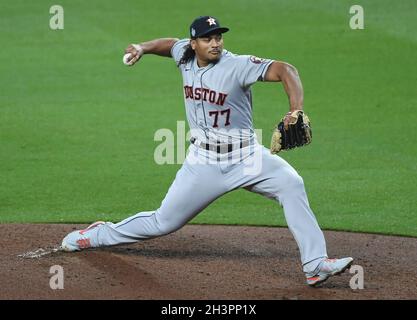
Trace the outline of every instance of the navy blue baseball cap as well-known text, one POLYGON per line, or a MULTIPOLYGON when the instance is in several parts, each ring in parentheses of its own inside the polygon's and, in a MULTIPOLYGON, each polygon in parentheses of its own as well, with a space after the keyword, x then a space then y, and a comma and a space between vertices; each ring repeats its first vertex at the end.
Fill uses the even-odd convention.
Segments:
POLYGON ((226 27, 221 27, 219 20, 214 17, 210 16, 200 16, 193 21, 190 27, 190 34, 191 38, 196 38, 204 36, 209 34, 216 33, 224 33, 230 30, 226 27))

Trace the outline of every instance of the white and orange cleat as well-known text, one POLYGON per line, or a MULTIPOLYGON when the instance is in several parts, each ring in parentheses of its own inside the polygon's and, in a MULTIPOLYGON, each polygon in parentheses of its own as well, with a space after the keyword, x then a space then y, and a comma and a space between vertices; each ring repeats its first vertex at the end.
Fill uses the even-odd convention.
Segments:
POLYGON ((93 230, 105 224, 103 221, 99 221, 92 224, 85 229, 81 230, 74 231, 68 234, 63 240, 61 246, 61 250, 71 252, 89 248, 94 247, 94 244, 91 243, 91 231, 97 231, 93 230))
POLYGON ((354 259, 350 257, 338 259, 327 259, 323 260, 322 264, 318 272, 314 275, 306 275, 307 279, 307 284, 314 287, 326 281, 331 276, 340 274, 350 267, 354 259))

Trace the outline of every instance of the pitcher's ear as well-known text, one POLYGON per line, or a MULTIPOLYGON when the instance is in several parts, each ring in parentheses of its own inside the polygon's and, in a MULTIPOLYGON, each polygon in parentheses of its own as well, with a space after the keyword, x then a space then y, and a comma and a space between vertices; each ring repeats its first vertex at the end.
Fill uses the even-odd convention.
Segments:
POLYGON ((196 39, 191 39, 190 42, 191 47, 194 51, 197 43, 196 39))

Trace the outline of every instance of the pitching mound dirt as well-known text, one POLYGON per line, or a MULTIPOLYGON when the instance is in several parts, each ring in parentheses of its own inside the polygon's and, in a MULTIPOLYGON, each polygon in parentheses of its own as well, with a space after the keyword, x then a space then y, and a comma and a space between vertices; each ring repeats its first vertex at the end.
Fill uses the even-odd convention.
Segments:
POLYGON ((363 268, 364 288, 353 290, 350 286, 351 278, 356 275, 347 271, 343 275, 332 277, 319 288, 311 288, 306 285, 299 260, 299 254, 295 241, 287 228, 280 228, 189 225, 171 235, 134 244, 72 253, 66 253, 55 250, 61 240, 69 231, 86 227, 81 225, 2 224, 0 228, 1 240, 0 266, 1 299, 223 299, 417 299, 417 238, 410 238, 325 231, 329 257, 351 256, 355 258, 354 264, 363 268), (64 289, 51 290, 50 281, 55 274, 50 272, 52 266, 62 266, 64 289))

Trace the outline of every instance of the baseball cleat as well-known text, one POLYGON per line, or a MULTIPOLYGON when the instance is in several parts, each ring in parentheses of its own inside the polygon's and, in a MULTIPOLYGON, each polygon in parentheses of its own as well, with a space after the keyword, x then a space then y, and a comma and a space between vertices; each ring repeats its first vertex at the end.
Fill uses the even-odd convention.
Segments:
POLYGON ((74 231, 68 234, 63 240, 61 246, 61 250, 71 252, 78 251, 92 247, 91 240, 91 230, 92 230, 106 223, 102 221, 99 221, 92 224, 85 229, 81 230, 74 231))
POLYGON ((309 277, 307 275, 307 284, 314 287, 326 281, 330 277, 334 275, 338 275, 342 273, 351 266, 354 258, 348 257, 344 258, 338 259, 325 259, 322 264, 318 273, 313 276, 309 277))

